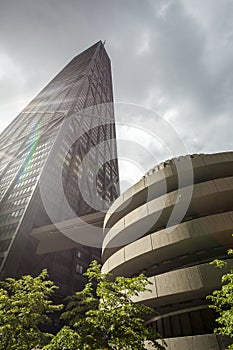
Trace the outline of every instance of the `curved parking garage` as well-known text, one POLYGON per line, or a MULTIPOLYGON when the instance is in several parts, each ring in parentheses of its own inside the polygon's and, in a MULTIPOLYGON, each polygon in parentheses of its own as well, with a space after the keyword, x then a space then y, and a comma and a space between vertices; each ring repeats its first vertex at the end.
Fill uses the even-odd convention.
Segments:
POLYGON ((159 313, 149 320, 148 325, 156 329, 167 339, 168 349, 176 349, 179 343, 179 350, 194 349, 211 349, 215 350, 224 349, 219 338, 213 335, 214 323, 215 318, 212 311, 208 309, 205 297, 220 286, 221 276, 224 270, 219 270, 208 264, 215 258, 227 259, 227 248, 233 247, 233 152, 226 152, 209 155, 195 155, 172 159, 161 164, 150 171, 136 184, 119 197, 106 214, 104 222, 104 238, 102 251, 103 261, 103 272, 111 272, 114 276, 119 275, 132 276, 136 274, 143 273, 149 277, 151 284, 151 292, 141 294, 137 301, 156 308, 159 313), (192 347, 195 342, 200 343, 198 347, 192 347), (182 164, 177 171, 177 163, 182 164), (193 166, 190 172, 190 161, 193 166))

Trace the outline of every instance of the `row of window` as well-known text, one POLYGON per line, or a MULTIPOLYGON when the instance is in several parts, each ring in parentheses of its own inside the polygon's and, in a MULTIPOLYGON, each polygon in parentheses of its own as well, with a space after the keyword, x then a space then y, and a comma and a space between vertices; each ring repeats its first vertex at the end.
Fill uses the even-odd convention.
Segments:
POLYGON ((20 158, 20 161, 16 162, 14 162, 14 166, 9 168, 6 173, 6 175, 13 174, 11 173, 15 174, 18 170, 20 166, 25 159, 25 155, 26 156, 25 154, 23 158, 20 158))
POLYGON ((25 180, 18 183, 14 186, 14 190, 15 189, 25 186, 34 182, 37 180, 38 176, 36 177, 37 176, 29 178, 28 178, 25 180))
POLYGON ((0 168, 0 174, 3 172, 6 167, 7 163, 5 163, 1 165, 0 168))
POLYGON ((7 210, 9 210, 15 207, 24 205, 25 204, 29 201, 30 196, 26 196, 28 197, 24 197, 6 204, 4 208, 5 212, 7 210))
POLYGON ((37 150, 44 150, 48 148, 50 148, 51 144, 53 141, 52 139, 47 139, 49 140, 43 141, 39 146, 38 144, 37 150))
POLYGON ((182 336, 190 336, 208 334, 213 333, 215 326, 215 320, 216 316, 212 310, 208 308, 182 313, 163 318, 150 324, 151 328, 152 327, 158 332, 165 338, 177 337, 182 336))
POLYGON ((23 170, 23 173, 28 173, 26 172, 31 171, 35 169, 39 169, 38 171, 40 170, 42 165, 43 165, 44 161, 44 159, 39 161, 38 161, 32 164, 27 163, 27 164, 23 170))
POLYGON ((83 266, 79 264, 76 264, 76 270, 75 268, 76 273, 82 274, 83 272, 83 266))
POLYGON ((14 175, 14 173, 10 173, 12 174, 5 175, 1 180, 1 184, 4 183, 4 182, 12 179, 14 175))
POLYGON ((11 166, 6 173, 4 177, 2 177, 1 182, 1 187, 5 187, 9 185, 11 182, 13 178, 19 169, 19 168, 22 163, 24 159, 21 159, 19 163, 19 160, 15 165, 15 162, 13 167, 11 166))
POLYGON ((105 194, 105 200, 109 202, 111 201, 111 196, 112 198, 111 192, 107 191, 105 194))
POLYGON ((36 168, 34 169, 29 171, 25 171, 27 170, 25 169, 23 174, 19 177, 19 180, 21 180, 31 176, 38 173, 40 170, 40 168, 36 168))
POLYGON ((47 141, 46 143, 42 143, 41 145, 37 146, 36 150, 34 154, 35 155, 43 154, 47 153, 47 150, 51 148, 51 142, 47 141))
POLYGON ((0 188, 2 189, 8 187, 11 182, 12 181, 7 181, 5 182, 0 184, 0 188))
POLYGON ((13 219, 18 219, 22 216, 24 212, 24 208, 22 209, 16 210, 7 214, 3 215, 0 216, 0 224, 2 224, 13 219))
POLYGON ((5 236, 3 235, 10 234, 14 233, 17 227, 17 224, 10 224, 2 226, 0 228, 0 237, 2 238, 5 236))
POLYGON ((33 186, 29 186, 24 188, 24 189, 16 191, 10 194, 8 198, 9 199, 15 198, 20 196, 26 193, 27 193, 31 192, 34 187, 34 184, 33 186))
POLYGON ((44 158, 47 154, 48 153, 43 153, 37 156, 33 156, 33 158, 29 160, 27 165, 29 165, 30 163, 30 165, 38 161, 39 161, 44 158))
POLYGON ((5 192, 5 189, 1 189, 0 192, 0 198, 2 198, 5 192))
POLYGON ((41 169, 41 168, 44 163, 45 159, 45 158, 32 163, 27 163, 26 167, 24 168, 24 172, 27 172, 29 170, 33 170, 31 169, 37 168, 41 169))

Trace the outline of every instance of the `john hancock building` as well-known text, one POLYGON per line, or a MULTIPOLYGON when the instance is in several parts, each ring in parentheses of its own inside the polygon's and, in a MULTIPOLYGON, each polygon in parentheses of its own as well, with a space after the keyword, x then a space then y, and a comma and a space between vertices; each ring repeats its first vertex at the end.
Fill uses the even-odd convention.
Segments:
POLYGON ((73 59, 25 108, 0 135, 0 151, 1 155, 0 168, 0 266, 1 278, 12 276, 18 277, 24 274, 37 275, 43 268, 47 268, 51 279, 60 287, 59 291, 61 295, 68 295, 82 288, 85 281, 82 273, 92 259, 100 257, 99 249, 82 244, 76 248, 38 255, 37 250, 38 241, 30 233, 37 228, 78 217, 84 217, 95 212, 104 212, 119 195, 117 153, 116 148, 112 85, 111 64, 103 43, 99 41, 73 59), (62 191, 60 185, 59 176, 62 180, 62 191))

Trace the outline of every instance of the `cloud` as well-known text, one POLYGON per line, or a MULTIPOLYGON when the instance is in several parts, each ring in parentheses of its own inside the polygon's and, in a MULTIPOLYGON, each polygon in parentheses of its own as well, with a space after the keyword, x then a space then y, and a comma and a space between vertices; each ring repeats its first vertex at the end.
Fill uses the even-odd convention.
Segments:
MULTIPOLYGON (((184 141, 188 152, 193 153, 214 152, 232 149, 233 71, 233 2, 229 0, 188 0, 156 0, 118 0, 100 0, 96 2, 89 0, 43 0, 39 1, 23 0, 9 0, 0 5, 0 50, 4 55, 4 61, 0 60, 0 71, 4 68, 4 75, 0 75, 0 102, 1 127, 13 118, 22 106, 21 101, 27 101, 37 93, 71 58, 90 45, 100 39, 107 41, 106 46, 112 61, 115 100, 144 106, 156 111, 169 121, 184 141)), ((148 168, 153 166, 149 159, 141 159, 148 168)), ((151 120, 147 119, 146 123, 149 128, 151 120)))

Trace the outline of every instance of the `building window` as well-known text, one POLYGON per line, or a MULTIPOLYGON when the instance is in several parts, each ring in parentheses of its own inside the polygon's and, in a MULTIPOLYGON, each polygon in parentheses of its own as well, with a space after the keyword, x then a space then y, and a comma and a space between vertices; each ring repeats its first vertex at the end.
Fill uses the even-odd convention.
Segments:
POLYGON ((79 264, 77 264, 76 267, 76 272, 80 274, 84 273, 83 272, 83 266, 79 264))

